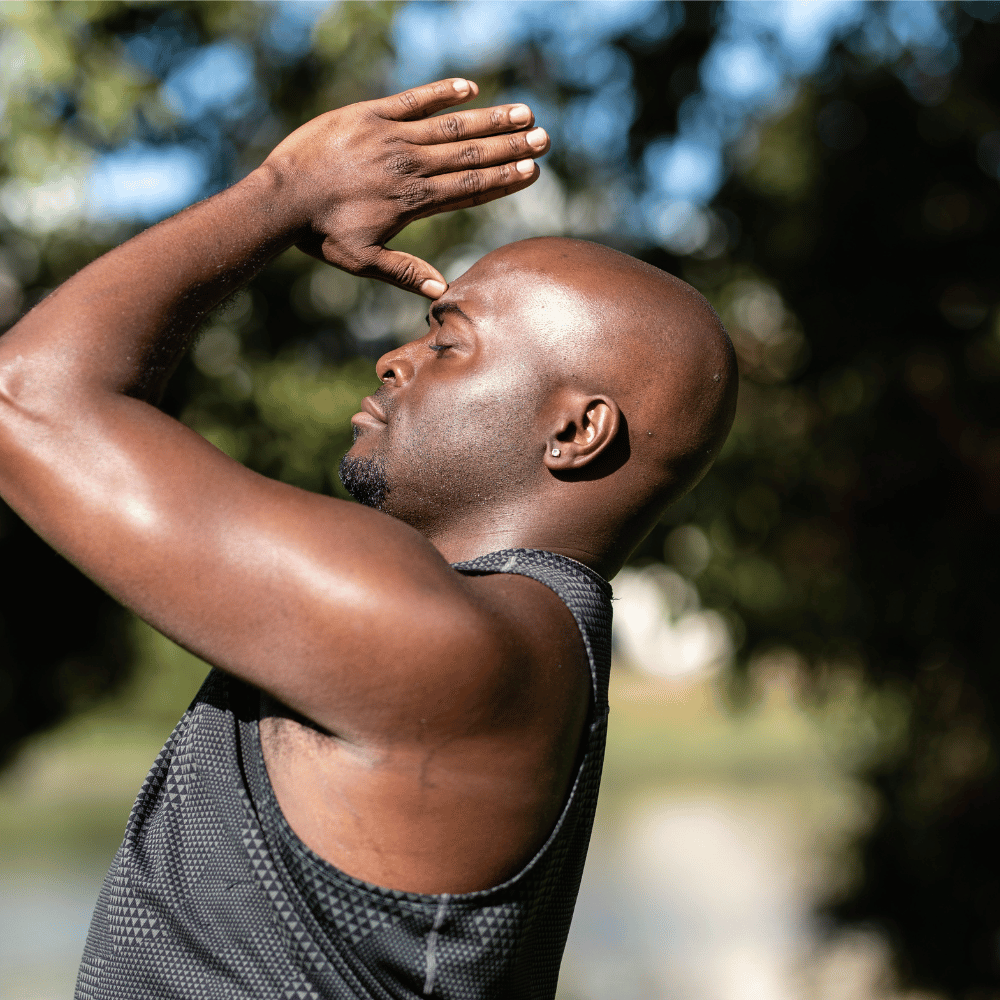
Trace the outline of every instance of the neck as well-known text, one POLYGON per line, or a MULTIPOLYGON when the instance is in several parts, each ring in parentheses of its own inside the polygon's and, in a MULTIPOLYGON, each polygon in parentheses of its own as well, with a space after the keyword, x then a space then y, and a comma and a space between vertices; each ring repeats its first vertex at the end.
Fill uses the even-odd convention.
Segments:
POLYGON ((546 550, 580 561, 608 579, 619 567, 619 562, 602 549, 595 538, 584 538, 577 529, 584 521, 569 514, 555 523, 535 517, 514 516, 505 518, 501 512, 494 512, 488 523, 454 524, 424 533, 449 563, 463 562, 497 550, 521 548, 546 550))

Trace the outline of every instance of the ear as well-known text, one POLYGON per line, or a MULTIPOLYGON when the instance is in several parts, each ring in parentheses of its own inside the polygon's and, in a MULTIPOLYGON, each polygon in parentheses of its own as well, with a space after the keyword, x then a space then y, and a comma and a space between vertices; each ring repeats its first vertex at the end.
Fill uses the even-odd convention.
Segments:
POLYGON ((594 461, 616 438, 621 424, 621 412, 614 400, 606 396, 582 396, 566 403, 558 417, 554 428, 546 444, 544 463, 551 472, 564 472, 584 467, 594 461))

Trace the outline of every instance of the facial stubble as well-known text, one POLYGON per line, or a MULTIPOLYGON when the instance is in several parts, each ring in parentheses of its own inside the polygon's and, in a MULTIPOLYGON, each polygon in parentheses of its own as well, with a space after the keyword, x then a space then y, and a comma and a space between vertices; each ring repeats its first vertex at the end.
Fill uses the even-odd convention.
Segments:
MULTIPOLYGON (((353 456, 348 453, 341 460, 338 471, 342 484, 354 499, 363 505, 378 510, 382 510, 389 490, 384 464, 377 455, 365 456, 353 456)), ((358 432, 355 427, 353 439, 357 440, 358 432)))
MULTIPOLYGON (((533 411, 530 393, 522 387, 489 416, 478 410, 475 421, 460 418, 447 424, 439 420, 430 422, 414 440, 408 440, 403 448, 405 470, 399 467, 399 457, 387 441, 380 441, 368 455, 345 454, 338 471, 343 485, 359 503, 395 516, 431 537, 443 525, 461 519, 471 511, 497 507, 509 492, 520 495, 535 466, 523 443, 529 439, 523 413, 533 411), (469 427, 475 427, 475 433, 469 437, 469 427)), ((384 409, 390 413, 391 400, 381 400, 384 409)), ((363 431, 354 428, 355 442, 363 431)))

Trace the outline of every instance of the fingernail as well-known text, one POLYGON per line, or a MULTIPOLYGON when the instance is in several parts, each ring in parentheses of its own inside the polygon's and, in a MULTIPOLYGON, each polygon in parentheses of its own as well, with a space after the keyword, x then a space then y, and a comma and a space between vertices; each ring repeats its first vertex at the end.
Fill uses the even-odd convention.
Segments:
POLYGON ((460 94, 468 93, 470 89, 470 85, 468 81, 463 79, 458 79, 453 81, 453 86, 456 92, 460 94))
POLYGON ((525 138, 528 144, 537 148, 544 146, 547 136, 544 128, 538 127, 526 133, 525 138))
POLYGON ((523 159, 525 160, 518 161, 515 166, 517 171, 522 174, 531 174, 534 169, 534 161, 531 159, 523 159))
POLYGON ((420 286, 420 292, 430 298, 438 298, 446 292, 448 286, 443 282, 432 279, 426 279, 420 286))
POLYGON ((531 113, 529 108, 524 105, 514 105, 509 112, 509 120, 514 124, 526 124, 531 118, 531 113))

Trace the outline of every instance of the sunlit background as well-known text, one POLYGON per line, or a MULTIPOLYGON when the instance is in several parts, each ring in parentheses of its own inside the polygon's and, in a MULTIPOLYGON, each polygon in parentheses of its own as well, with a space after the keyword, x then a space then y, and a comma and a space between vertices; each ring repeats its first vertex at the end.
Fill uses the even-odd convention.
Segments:
MULTIPOLYGON (((850 1000, 1000 997, 1000 866, 997 845, 996 511, 1000 506, 998 243, 1000 224, 1000 4, 993 2, 466 2, 449 3, 0 3, 0 323, 6 325, 100 251, 251 171, 286 132, 321 111, 451 74, 478 80, 483 104, 525 100, 554 145, 533 188, 476 210, 416 222, 395 241, 455 277, 490 249, 527 235, 566 234, 601 240, 680 274, 707 294, 725 320, 741 360, 741 404, 734 433, 713 473, 669 512, 616 581, 612 722, 601 808, 561 979, 559 1000, 850 1000)), ((0 504, 0 700, 6 768, 0 775, 0 996, 29 1000, 70 998, 90 912, 139 783, 208 668, 119 611, 51 554, 0 504)), ((265 473, 311 489, 340 493, 335 470, 349 439, 347 419, 375 384, 372 359, 421 329, 425 303, 392 288, 351 278, 291 250, 208 321, 164 405, 230 455, 265 473)))

